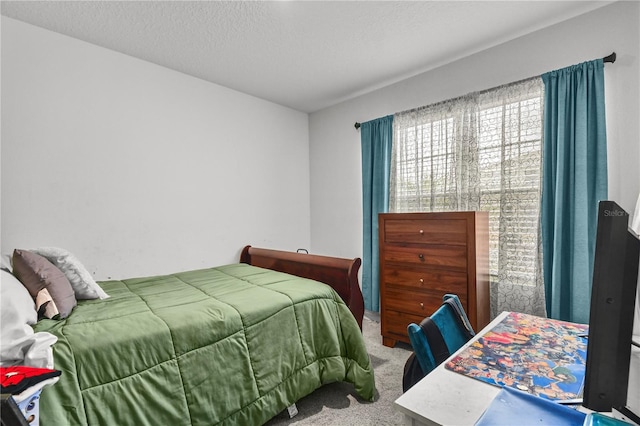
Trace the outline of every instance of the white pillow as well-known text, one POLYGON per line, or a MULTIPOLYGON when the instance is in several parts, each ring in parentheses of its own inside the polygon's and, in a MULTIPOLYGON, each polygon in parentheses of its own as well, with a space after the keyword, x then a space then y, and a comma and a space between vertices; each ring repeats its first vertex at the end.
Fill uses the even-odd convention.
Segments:
POLYGON ((54 247, 43 247, 28 250, 45 258, 63 272, 69 281, 74 291, 76 299, 105 299, 109 297, 99 285, 95 281, 89 272, 76 257, 65 249, 54 247))
POLYGON ((7 271, 11 273, 13 272, 12 269, 12 265, 11 261, 12 257, 12 254, 2 254, 0 258, 0 269, 7 271))
POLYGON ((31 325, 37 323, 37 314, 34 301, 28 291, 18 279, 10 273, 2 269, 0 275, 0 360, 3 363, 8 362, 23 361, 24 354, 20 347, 20 342, 34 334, 31 325))
POLYGON ((37 323, 37 314, 34 301, 26 288, 14 275, 3 269, 0 272, 0 366, 23 365, 45 368, 54 368, 52 346, 57 341, 57 337, 49 332, 39 332, 35 333, 31 325, 37 323))

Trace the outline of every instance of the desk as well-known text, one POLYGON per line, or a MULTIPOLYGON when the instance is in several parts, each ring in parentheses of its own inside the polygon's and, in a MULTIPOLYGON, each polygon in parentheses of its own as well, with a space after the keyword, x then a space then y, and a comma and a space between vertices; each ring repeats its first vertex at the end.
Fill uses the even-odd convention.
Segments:
MULTIPOLYGON (((491 330, 508 316, 510 312, 503 312, 466 344, 408 391, 395 401, 394 406, 397 410, 404 414, 405 424, 413 426, 422 425, 473 425, 478 420, 500 391, 500 388, 479 380, 446 369, 445 364, 491 330)), ((627 401, 628 407, 635 412, 640 411, 640 349, 632 346, 627 401)), ((630 422, 632 421, 620 413, 615 410, 608 415, 630 422)), ((580 407, 579 411, 590 412, 586 408, 580 407)))
MULTIPOLYGON (((394 402, 394 407, 404 414, 405 424, 413 426, 422 425, 472 425, 476 422, 498 393, 501 388, 445 369, 446 360, 394 402)), ((497 325, 507 316, 509 312, 503 312, 484 328, 472 339, 458 351, 451 356, 452 358, 497 325)))
MULTIPOLYGON (((434 376, 429 375, 416 391, 409 393, 408 398, 416 398, 411 404, 423 406, 409 407, 413 414, 429 414, 423 418, 417 417, 419 424, 473 424, 498 394, 501 386, 513 387, 546 398, 569 401, 580 397, 584 378, 587 343, 582 336, 589 330, 587 325, 574 323, 519 313, 504 312, 473 339, 440 366, 434 376), (425 394, 420 392, 438 392, 429 403, 435 406, 425 409, 425 394), (448 402, 460 406, 450 410, 445 406, 448 402), (436 407, 445 407, 445 412, 438 412, 436 407)), ((402 400, 398 405, 407 405, 402 400)))
MULTIPOLYGON (((394 406, 397 410, 404 414, 405 424, 413 426, 422 425, 472 425, 478 420, 500 391, 500 388, 479 380, 446 369, 445 364, 502 322, 511 313, 503 312, 466 344, 408 391, 395 401, 394 406)), ((640 409, 640 348, 632 346, 630 365, 627 401, 628 408, 637 413, 640 409)), ((628 418, 615 410, 610 415, 616 418, 631 422, 628 418)), ((579 411, 588 412, 587 408, 581 407, 579 411)), ((640 337, 636 335, 634 339, 638 341, 640 337)))

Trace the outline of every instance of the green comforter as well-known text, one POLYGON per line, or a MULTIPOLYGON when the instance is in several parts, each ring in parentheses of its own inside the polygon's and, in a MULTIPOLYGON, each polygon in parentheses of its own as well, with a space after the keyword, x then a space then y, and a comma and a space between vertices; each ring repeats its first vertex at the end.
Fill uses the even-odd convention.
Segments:
POLYGON ((359 327, 347 307, 330 287, 320 283, 244 264, 236 264, 149 278, 102 282, 102 286, 111 297, 104 300, 80 301, 70 316, 62 321, 42 320, 35 327, 36 331, 49 331, 60 339, 54 346, 55 368, 63 372, 59 382, 43 390, 40 406, 41 425, 207 425, 222 424, 259 425, 322 385, 333 381, 349 381, 363 399, 372 401, 375 389, 373 372, 359 327))

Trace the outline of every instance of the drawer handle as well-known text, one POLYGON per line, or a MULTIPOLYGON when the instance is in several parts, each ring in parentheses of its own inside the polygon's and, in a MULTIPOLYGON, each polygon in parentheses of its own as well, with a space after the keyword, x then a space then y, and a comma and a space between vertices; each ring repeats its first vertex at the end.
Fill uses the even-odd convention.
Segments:
POLYGON ((424 279, 420 278, 419 281, 422 286, 424 283, 424 279))
POLYGON ((424 234, 424 230, 420 229, 419 232, 421 235, 424 234))
POLYGON ((422 309, 424 309, 424 303, 420 303, 421 310, 422 309))
POLYGON ((423 254, 419 254, 418 256, 420 259, 424 259, 424 255, 423 254))

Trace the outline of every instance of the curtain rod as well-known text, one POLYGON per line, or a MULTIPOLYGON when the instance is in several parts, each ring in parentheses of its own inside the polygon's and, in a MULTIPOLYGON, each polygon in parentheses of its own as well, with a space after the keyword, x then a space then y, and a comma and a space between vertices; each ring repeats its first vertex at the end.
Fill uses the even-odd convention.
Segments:
MULTIPOLYGON (((611 54, 602 58, 603 62, 606 63, 614 63, 616 60, 617 56, 615 52, 612 52, 611 54)), ((356 130, 360 128, 361 127, 361 123, 360 122, 356 122, 354 126, 356 130)))

